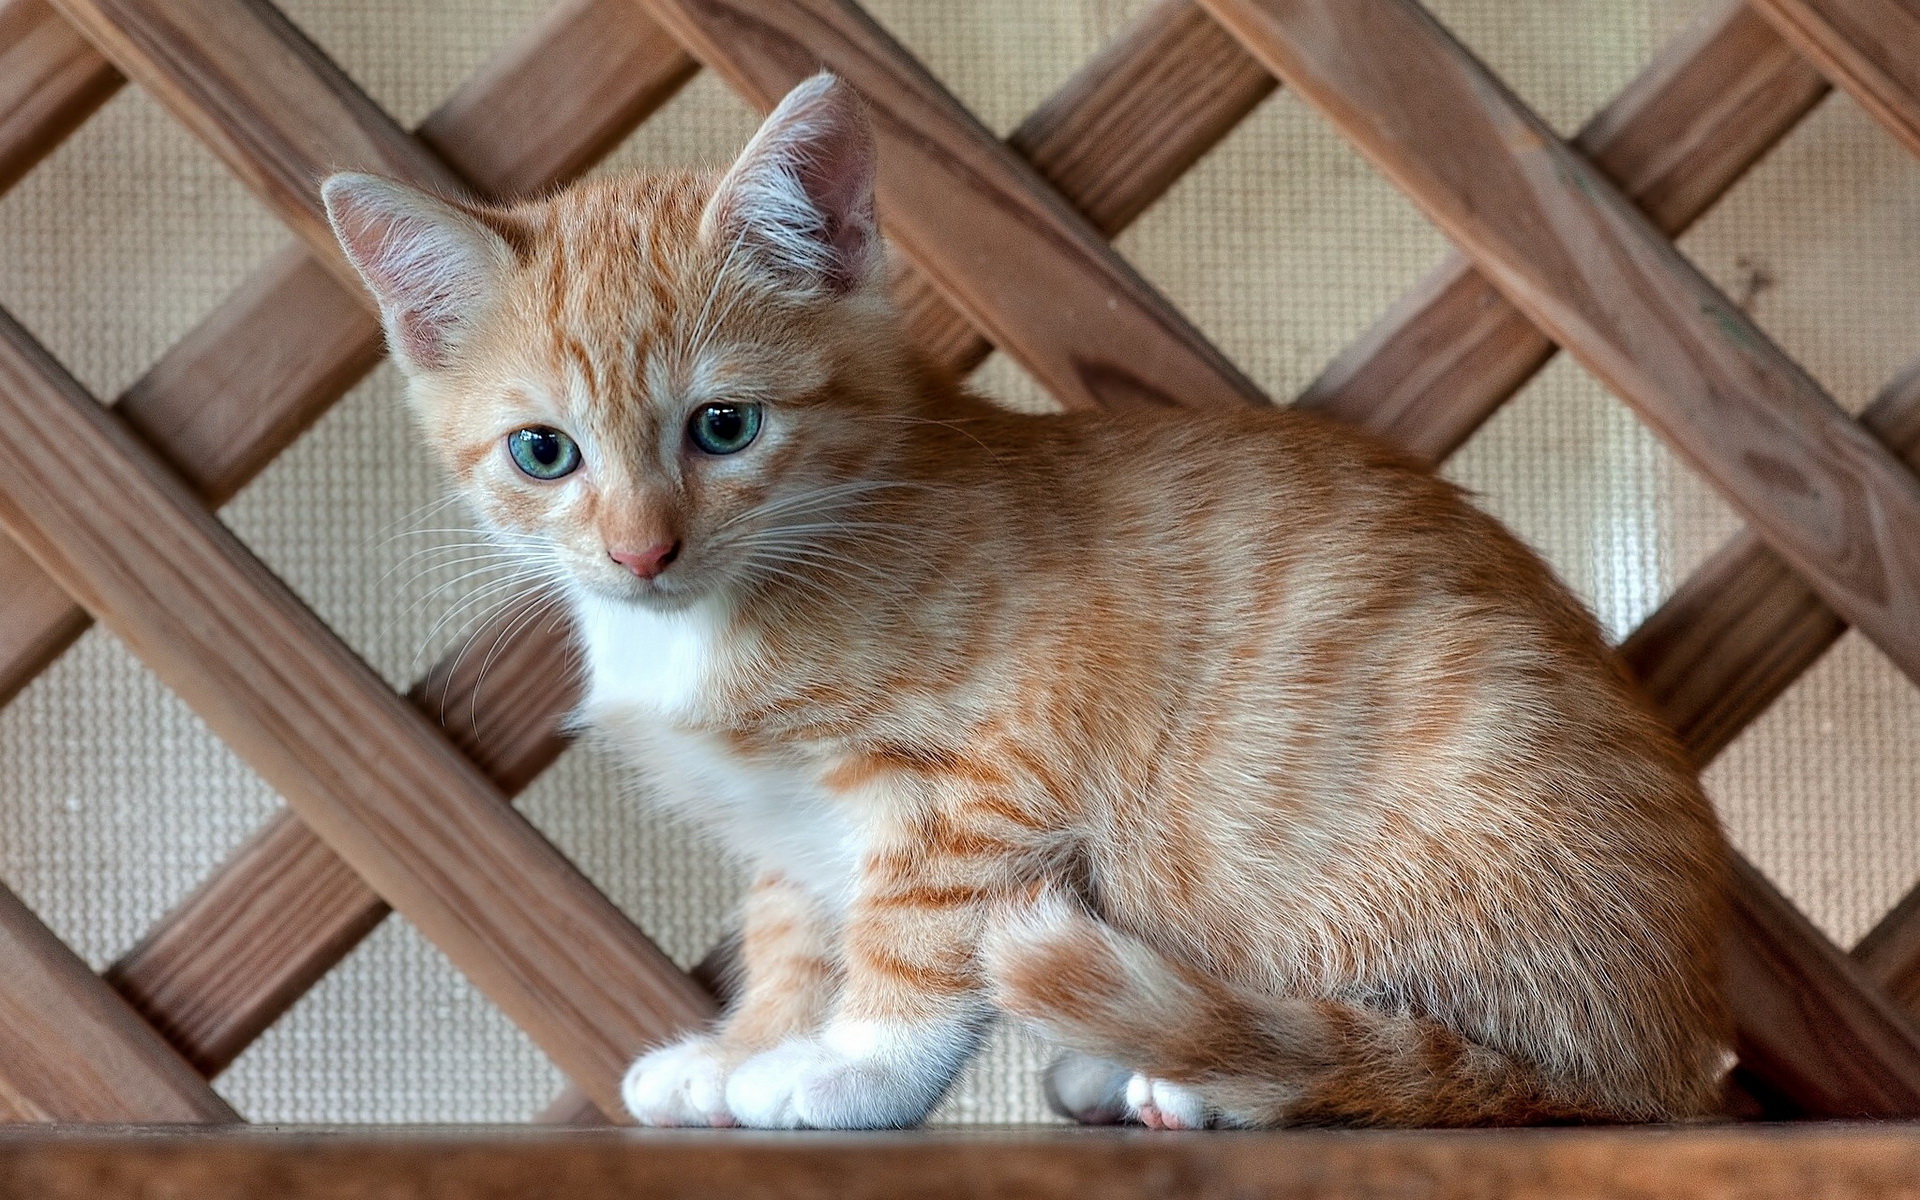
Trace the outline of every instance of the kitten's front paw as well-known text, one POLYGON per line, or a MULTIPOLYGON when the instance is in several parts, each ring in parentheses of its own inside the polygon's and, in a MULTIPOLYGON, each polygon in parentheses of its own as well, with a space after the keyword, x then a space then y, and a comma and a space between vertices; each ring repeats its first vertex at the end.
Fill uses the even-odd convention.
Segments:
POLYGON ((729 1059, 715 1038, 697 1035, 641 1056, 628 1070, 622 1082, 622 1099, 630 1114, 642 1125, 662 1127, 687 1126, 730 1126, 737 1124, 725 1101, 729 1059))
POLYGON ((1190 1088, 1135 1073, 1127 1083, 1126 1100, 1133 1117, 1149 1128, 1167 1130, 1207 1129, 1213 1122, 1214 1115, 1208 1103, 1190 1088))
POLYGON ((727 1080, 726 1105, 739 1124, 759 1128, 869 1129, 910 1127, 923 1119, 944 1090, 946 1078, 929 1071, 925 1064, 901 1063, 841 1053, 814 1039, 793 1039, 742 1064, 727 1080))

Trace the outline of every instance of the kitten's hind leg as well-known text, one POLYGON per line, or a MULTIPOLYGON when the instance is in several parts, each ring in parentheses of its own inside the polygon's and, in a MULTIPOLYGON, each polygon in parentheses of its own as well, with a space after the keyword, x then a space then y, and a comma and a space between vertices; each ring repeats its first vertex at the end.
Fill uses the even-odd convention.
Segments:
POLYGON ((1082 1125, 1142 1124, 1155 1129, 1199 1129, 1214 1123, 1211 1107, 1193 1090, 1171 1082, 1146 1076, 1114 1061, 1068 1050, 1055 1059, 1042 1075, 1043 1088, 1050 1107, 1057 1114, 1082 1125))
POLYGON ((984 958, 996 1005, 1061 1046, 1133 1066, 1140 1074, 1130 1085, 1131 1108, 1154 1127, 1238 1126, 1265 1127, 1287 1124, 1500 1125, 1634 1117, 1548 1080, 1533 1067, 1425 1018, 1370 1010, 1332 1000, 1256 994, 1206 975, 1093 917, 1069 896, 1047 892, 1030 905, 1007 910, 985 939, 984 958))

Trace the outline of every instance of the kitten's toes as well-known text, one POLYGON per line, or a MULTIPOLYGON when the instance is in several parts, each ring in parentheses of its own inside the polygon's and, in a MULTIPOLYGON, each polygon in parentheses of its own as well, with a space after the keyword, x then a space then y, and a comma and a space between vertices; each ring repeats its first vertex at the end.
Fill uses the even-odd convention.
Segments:
POLYGON ((1132 1073, 1120 1064, 1069 1050, 1056 1058, 1043 1075, 1043 1085, 1049 1105, 1059 1115, 1085 1125, 1112 1125, 1129 1120, 1133 1116, 1127 1101, 1127 1089, 1132 1073))
POLYGON ((796 1091, 802 1079, 820 1066, 827 1056, 825 1050, 811 1040, 793 1039, 747 1060, 728 1078, 726 1086, 726 1106, 739 1123, 752 1128, 773 1129, 801 1128, 803 1122, 796 1100, 796 1091))
POLYGON ((740 1124, 760 1128, 877 1129, 918 1125, 942 1095, 958 1063, 946 1061, 936 1046, 922 1053, 862 1054, 834 1044, 831 1030, 820 1039, 794 1039, 743 1063, 727 1081, 727 1105, 740 1124))
POLYGON ((1212 1109, 1197 1093, 1188 1088, 1141 1074, 1133 1074, 1126 1086, 1126 1102, 1134 1117, 1149 1128, 1167 1130, 1187 1130, 1207 1128, 1213 1121, 1212 1109))
POLYGON ((724 1098, 729 1059, 714 1038, 698 1035, 642 1055, 628 1070, 622 1082, 622 1099, 630 1114, 642 1125, 661 1127, 688 1126, 730 1126, 736 1124, 724 1098))

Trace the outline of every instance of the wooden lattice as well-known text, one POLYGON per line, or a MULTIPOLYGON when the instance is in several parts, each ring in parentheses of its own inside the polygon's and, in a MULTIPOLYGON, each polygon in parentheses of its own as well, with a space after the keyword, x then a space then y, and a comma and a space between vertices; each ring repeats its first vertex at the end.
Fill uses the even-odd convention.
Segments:
MULTIPOLYGON (((1721 750, 1853 624, 1916 682, 1920 675, 1920 367, 1891 382, 1856 424, 1670 243, 1836 84, 1920 153, 1920 23, 1900 0, 1759 0, 1721 3, 1566 144, 1410 0, 1160 0, 1001 144, 850 0, 566 0, 409 135, 263 0, 0 0, 0 188, 10 186, 130 77, 218 154, 303 242, 264 266, 109 408, 88 394, 16 323, 0 313, 0 578, 0 700, 13 695, 96 618, 118 635, 286 799, 288 808, 100 978, 0 889, 0 1116, 18 1120, 224 1122, 237 1118, 205 1083, 396 907, 573 1079, 553 1116, 618 1115, 618 1078, 637 1051, 710 1014, 712 994, 672 964, 507 802, 559 753, 558 719, 573 699, 548 670, 559 635, 532 623, 513 632, 475 698, 472 664, 444 663, 397 697, 210 515, 379 359, 380 329, 323 222, 316 184, 335 168, 375 171, 439 190, 505 198, 567 181, 611 148, 705 63, 761 109, 822 65, 857 85, 877 116, 885 229, 904 260, 897 289, 920 345, 959 372, 1001 347, 1066 405, 1264 403, 1262 393, 1107 244, 1282 80, 1328 117, 1460 247, 1298 400, 1437 462, 1460 445, 1561 347, 1606 383, 1750 522, 1626 642, 1622 655, 1702 763, 1721 750), (448 730, 427 719, 452 698, 476 717, 448 730)), ((1920 1117, 1920 889, 1849 954, 1834 946, 1744 861, 1728 962, 1745 1084, 1758 1112, 1920 1117)))

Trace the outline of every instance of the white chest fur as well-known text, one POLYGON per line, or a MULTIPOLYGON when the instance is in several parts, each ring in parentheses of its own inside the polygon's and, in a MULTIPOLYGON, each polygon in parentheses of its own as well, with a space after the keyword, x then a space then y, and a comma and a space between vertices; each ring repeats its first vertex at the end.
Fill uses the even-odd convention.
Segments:
POLYGON ((747 654, 731 643, 724 614, 701 609, 665 614, 588 597, 578 597, 576 609, 589 686, 581 712, 647 780, 652 797, 712 831, 732 851, 758 869, 779 869, 836 905, 846 901, 861 848, 858 826, 818 785, 818 766, 798 758, 741 755, 722 734, 705 729, 714 690, 747 654))
POLYGON ((668 720, 690 721, 702 714, 707 690, 719 681, 730 657, 724 644, 725 618, 719 610, 702 605, 679 612, 660 612, 583 593, 573 598, 588 671, 588 693, 583 711, 596 722, 603 713, 650 712, 668 720))

